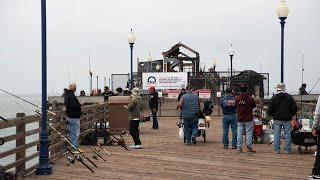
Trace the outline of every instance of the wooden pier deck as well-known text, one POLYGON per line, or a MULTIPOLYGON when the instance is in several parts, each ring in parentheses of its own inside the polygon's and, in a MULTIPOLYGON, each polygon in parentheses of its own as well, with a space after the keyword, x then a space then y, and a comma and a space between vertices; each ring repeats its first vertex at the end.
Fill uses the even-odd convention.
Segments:
MULTIPOLYGON (((315 157, 311 153, 297 154, 297 146, 293 146, 294 155, 276 154, 273 153, 273 145, 263 144, 254 144, 254 148, 258 153, 249 153, 245 152, 237 155, 236 150, 230 148, 226 150, 222 148, 221 140, 222 136, 221 117, 215 117, 211 126, 207 131, 207 143, 203 143, 203 138, 199 136, 197 145, 193 146, 186 146, 178 136, 178 128, 175 124, 179 118, 165 118, 161 117, 159 121, 160 130, 150 130, 151 122, 141 123, 141 139, 145 149, 130 150, 128 151, 117 145, 104 147, 113 155, 109 156, 102 150, 101 154, 107 161, 91 159, 97 164, 98 168, 94 168, 88 161, 84 160, 96 172, 92 173, 79 162, 66 167, 68 154, 55 161, 53 165, 53 174, 46 176, 38 176, 31 174, 24 179, 56 179, 131 179, 269 179, 304 179, 310 174, 315 157)), ((86 146, 81 147, 86 150, 87 157, 92 157, 93 154, 86 146)), ((132 143, 132 137, 125 137, 130 143, 132 143)), ((316 146, 312 147, 312 153, 314 153, 316 146)))

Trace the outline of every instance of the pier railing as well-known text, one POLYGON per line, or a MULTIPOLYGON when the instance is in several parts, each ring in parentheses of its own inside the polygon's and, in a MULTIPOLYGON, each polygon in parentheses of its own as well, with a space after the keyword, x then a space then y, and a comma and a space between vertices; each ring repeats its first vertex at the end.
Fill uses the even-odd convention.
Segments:
MULTIPOLYGON (((8 163, 6 164, 0 163, 6 169, 7 176, 15 176, 19 179, 25 175, 35 170, 38 164, 30 165, 26 165, 32 160, 38 162, 39 152, 39 134, 41 130, 41 118, 37 115, 31 115, 27 116, 23 113, 17 113, 16 118, 8 119, 8 122, 0 122, 0 131, 7 129, 6 130, 12 133, 1 138, 5 141, 3 150, 0 153, 0 162, 5 162, 1 159, 7 159, 8 163), (30 148, 38 149, 30 152, 30 148), (32 136, 37 136, 36 138, 32 138, 32 136), (6 147, 6 144, 11 145, 6 147), (27 156, 27 151, 29 152, 27 156)), ((81 123, 81 127, 79 141, 81 141, 82 137, 93 127, 94 122, 98 122, 103 119, 108 119, 108 108, 107 103, 101 103, 81 107, 83 114, 80 119, 81 123)), ((51 162, 60 157, 66 152, 66 147, 69 147, 59 134, 48 126, 49 144, 49 160, 51 162)), ((66 116, 63 111, 56 109, 61 109, 56 103, 52 103, 51 109, 56 115, 54 116, 48 112, 48 122, 66 137, 68 137, 67 130, 66 116)))

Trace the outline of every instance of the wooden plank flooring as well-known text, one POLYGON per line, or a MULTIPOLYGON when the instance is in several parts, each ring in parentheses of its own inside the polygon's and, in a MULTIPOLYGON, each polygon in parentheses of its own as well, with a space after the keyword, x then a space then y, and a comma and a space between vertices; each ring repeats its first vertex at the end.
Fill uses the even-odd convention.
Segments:
MULTIPOLYGON (((297 154, 297 146, 293 146, 294 155, 276 154, 273 153, 273 145, 263 144, 254 144, 254 148, 258 153, 245 153, 238 154, 231 148, 226 150, 222 148, 222 134, 221 117, 215 117, 211 126, 207 131, 207 143, 203 143, 203 138, 199 136, 197 145, 191 146, 186 146, 178 136, 178 128, 176 125, 178 118, 167 118, 161 117, 159 121, 160 130, 151 130, 151 122, 142 123, 140 127, 141 131, 140 136, 145 149, 130 150, 128 151, 117 145, 104 147, 113 155, 109 156, 102 150, 101 154, 107 161, 91 159, 99 166, 95 169, 86 159, 85 162, 96 172, 92 173, 79 162, 66 167, 68 154, 53 163, 53 174, 48 176, 38 176, 31 174, 24 179, 87 179, 158 179, 261 179, 304 179, 310 174, 315 157, 311 154, 315 151, 316 147, 314 146, 311 153, 297 154)), ((92 157, 93 154, 87 147, 83 146, 88 157, 92 157)), ((132 137, 126 137, 127 140, 132 144, 132 137)), ((228 138, 231 139, 231 134, 228 138)))

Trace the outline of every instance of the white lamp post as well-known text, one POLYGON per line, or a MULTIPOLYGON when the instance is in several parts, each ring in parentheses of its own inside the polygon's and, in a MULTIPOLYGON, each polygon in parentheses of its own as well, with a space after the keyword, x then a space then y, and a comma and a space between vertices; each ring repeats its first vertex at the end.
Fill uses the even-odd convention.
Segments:
POLYGON ((128 36, 128 41, 130 45, 131 55, 131 61, 130 76, 130 90, 132 90, 133 74, 133 45, 135 42, 136 38, 131 28, 131 31, 128 36))
POLYGON ((277 13, 279 17, 281 26, 281 83, 285 82, 284 81, 284 49, 284 31, 285 19, 287 18, 289 11, 289 9, 287 5, 285 0, 280 0, 280 4, 278 8, 277 9, 277 13))
POLYGON ((231 46, 228 51, 228 52, 230 56, 231 64, 231 68, 230 73, 231 71, 230 80, 230 88, 232 88, 231 84, 232 72, 232 64, 233 56, 235 51, 232 47, 232 43, 231 46))

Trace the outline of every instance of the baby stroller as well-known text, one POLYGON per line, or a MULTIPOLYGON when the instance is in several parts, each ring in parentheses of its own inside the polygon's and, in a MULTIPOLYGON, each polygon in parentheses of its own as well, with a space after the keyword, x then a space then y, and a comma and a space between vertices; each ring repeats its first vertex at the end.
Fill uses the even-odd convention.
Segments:
MULTIPOLYGON (((293 120, 292 122, 292 126, 293 126, 291 134, 292 142, 293 144, 298 145, 298 151, 301 155, 303 151, 301 147, 304 146, 305 146, 305 151, 307 151, 307 148, 312 146, 317 145, 317 137, 314 137, 311 131, 301 130, 302 125, 297 122, 298 121, 293 120)), ((310 150, 311 152, 311 149, 310 150)))

